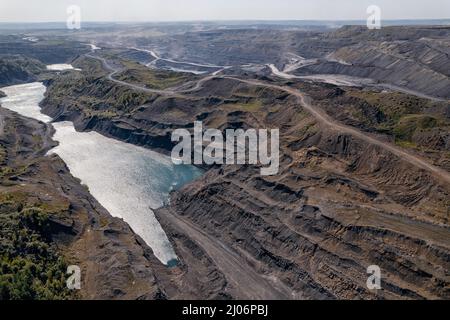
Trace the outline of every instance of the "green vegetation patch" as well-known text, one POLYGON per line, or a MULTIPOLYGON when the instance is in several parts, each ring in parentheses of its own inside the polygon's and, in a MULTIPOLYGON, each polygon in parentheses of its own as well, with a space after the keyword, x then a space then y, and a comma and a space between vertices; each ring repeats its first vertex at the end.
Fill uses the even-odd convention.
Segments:
POLYGON ((129 61, 122 62, 126 69, 114 77, 117 78, 116 79, 153 89, 161 90, 180 85, 188 81, 195 79, 195 76, 182 73, 165 70, 150 69, 137 63, 129 61))
POLYGON ((81 56, 72 62, 72 65, 77 68, 81 69, 83 73, 91 77, 95 78, 95 77, 99 78, 109 73, 103 68, 103 65, 101 61, 83 56, 81 56))
MULTIPOLYGON (((127 87, 115 83, 104 78, 102 74, 96 73, 97 67, 96 60, 89 60, 95 64, 91 66, 93 73, 86 72, 62 74, 55 79, 48 88, 46 96, 43 102, 43 105, 57 106, 64 107, 71 111, 73 110, 82 113, 87 117, 92 117, 96 116, 99 118, 110 119, 126 112, 131 112, 133 108, 141 106, 153 100, 153 95, 151 94, 131 89, 127 87)), ((82 60, 83 63, 88 60, 82 60)), ((78 66, 83 68, 82 64, 78 66)))
POLYGON ((253 99, 249 101, 244 103, 223 104, 220 108, 230 111, 238 111, 255 112, 259 111, 263 106, 262 102, 257 99, 253 99))
POLYGON ((402 93, 392 92, 377 92, 348 89, 344 97, 338 98, 343 101, 343 105, 348 108, 352 107, 352 116, 365 126, 371 127, 381 133, 384 133, 394 137, 397 144, 406 148, 416 148, 430 150, 442 150, 446 148, 440 142, 450 131, 450 122, 446 119, 445 115, 449 107, 447 103, 429 100, 402 93))
MULTIPOLYGON (((38 61, 34 59, 29 58, 18 55, 8 55, 6 56, 0 56, 0 86, 6 86, 26 82, 34 81, 39 74, 45 70, 45 65, 38 61)), ((0 97, 4 97, 4 94, 0 92, 0 97)))
POLYGON ((418 131, 424 131, 444 125, 443 121, 440 120, 435 117, 427 115, 409 115, 401 118, 398 122, 394 127, 393 132, 396 138, 401 140, 410 141, 415 133, 418 131))
POLYGON ((0 300, 22 300, 26 299, 49 300, 74 298, 72 294, 66 287, 66 274, 67 264, 51 242, 51 225, 50 216, 68 208, 64 205, 54 207, 48 204, 43 204, 39 202, 29 203, 26 194, 20 192, 0 193, 0 300))
POLYGON ((388 119, 394 122, 398 121, 403 116, 409 114, 415 114, 420 112, 428 104, 427 100, 401 93, 392 92, 386 93, 382 93, 363 91, 352 91, 349 96, 357 97, 364 100, 372 106, 376 108, 386 115, 388 119))

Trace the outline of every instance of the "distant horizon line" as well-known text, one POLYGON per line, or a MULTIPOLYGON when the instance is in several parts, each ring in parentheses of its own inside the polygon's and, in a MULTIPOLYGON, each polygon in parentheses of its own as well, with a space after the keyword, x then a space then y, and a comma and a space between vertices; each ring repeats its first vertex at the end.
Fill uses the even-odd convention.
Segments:
MULTIPOLYGON (((216 22, 286 22, 352 22, 356 22, 367 21, 364 19, 197 19, 199 20, 194 19, 192 20, 140 20, 132 21, 124 20, 108 21, 98 20, 100 21, 92 20, 87 20, 83 23, 154 23, 183 23, 216 22)), ((386 22, 399 21, 449 21, 450 23, 450 18, 400 18, 396 19, 382 19, 386 22)), ((59 20, 57 21, 0 21, 0 24, 38 24, 61 23, 65 25, 66 21, 59 20)))

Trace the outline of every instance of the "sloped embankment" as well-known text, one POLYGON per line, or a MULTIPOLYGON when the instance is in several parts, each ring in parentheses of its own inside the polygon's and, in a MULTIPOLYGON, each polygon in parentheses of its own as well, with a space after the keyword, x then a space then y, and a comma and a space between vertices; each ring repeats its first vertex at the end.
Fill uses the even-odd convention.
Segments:
MULTIPOLYGON (((198 284, 187 284, 180 267, 169 269, 161 264, 149 248, 121 219, 113 218, 70 173, 61 159, 54 155, 49 157, 44 155, 54 143, 50 138, 52 130, 48 125, 20 116, 10 111, 0 108, 0 145, 1 149, 0 198, 1 250, 0 299, 161 299, 179 297, 187 298, 208 297, 221 291, 221 285, 213 286, 214 279, 209 280, 213 289, 207 292, 202 290, 198 284), (74 292, 66 288, 66 269, 68 265, 78 265, 81 269, 81 290, 74 292)), ((214 272, 214 268, 206 264, 205 268, 197 270, 207 273, 214 272)))
MULTIPOLYGON (((220 166, 212 168, 199 180, 173 194, 171 205, 157 213, 181 260, 180 276, 190 280, 181 283, 204 288, 210 297, 251 298, 251 284, 238 281, 217 256, 217 246, 212 246, 209 239, 220 242, 222 249, 232 253, 232 257, 270 283, 277 290, 294 298, 449 298, 449 278, 445 271, 449 269, 448 206, 449 185, 437 177, 393 154, 389 150, 319 122, 303 109, 295 97, 273 89, 252 86, 227 79, 216 79, 205 83, 203 88, 190 97, 165 97, 149 95, 144 104, 113 104, 107 109, 116 112, 111 116, 86 116, 102 105, 97 103, 77 105, 74 98, 78 95, 88 98, 106 92, 107 96, 124 89, 103 80, 92 80, 82 91, 67 89, 53 95, 52 87, 62 84, 55 83, 50 86, 44 110, 65 117, 76 119, 79 129, 93 129, 126 141, 166 151, 170 150, 170 131, 177 127, 192 128, 194 120, 202 120, 206 126, 222 129, 233 128, 280 127, 282 150, 280 174, 272 177, 260 177, 258 168, 251 166, 220 166), (382 268, 383 288, 376 293, 366 288, 366 267, 376 264, 382 268), (211 270, 194 280, 191 276, 199 270, 211 270), (186 222, 197 228, 185 230, 186 222), (201 232, 195 238, 190 232, 201 232), (123 109, 115 111, 121 105, 123 109)), ((325 86, 320 94, 325 97, 333 93, 334 87, 325 86)), ((389 143, 389 135, 371 132, 380 139, 389 143)), ((301 90, 314 90, 306 85, 301 90)), ((330 115, 335 118, 339 115, 331 111, 330 115)))
MULTIPOLYGON (((270 279, 277 279, 290 288, 294 295, 312 298, 338 298, 342 299, 365 298, 373 299, 384 298, 449 298, 449 278, 445 271, 449 268, 448 207, 449 185, 426 172, 413 166, 384 149, 320 124, 291 100, 285 100, 277 109, 277 113, 229 113, 220 127, 227 127, 238 121, 245 128, 254 117, 269 127, 281 127, 282 154, 281 172, 275 177, 260 177, 258 168, 241 166, 216 168, 211 170, 200 180, 174 194, 170 209, 173 215, 181 215, 181 219, 188 220, 238 253, 261 274, 270 279), (373 264, 381 266, 383 278, 382 290, 375 292, 368 290, 366 268, 373 264)), ((165 212, 159 216, 162 221, 166 221, 165 212)))

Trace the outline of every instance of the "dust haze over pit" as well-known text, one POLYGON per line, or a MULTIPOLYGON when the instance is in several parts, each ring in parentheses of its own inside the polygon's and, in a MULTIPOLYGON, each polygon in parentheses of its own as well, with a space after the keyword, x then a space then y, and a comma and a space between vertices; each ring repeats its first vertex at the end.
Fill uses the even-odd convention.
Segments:
POLYGON ((66 8, 71 5, 77 5, 82 9, 82 21, 134 22, 183 21, 227 20, 366 20, 366 8, 371 5, 378 5, 382 11, 383 19, 444 19, 450 17, 450 1, 444 0, 432 0, 425 3, 423 0, 401 0, 397 1, 381 0, 252 0, 230 0, 226 1, 210 0, 97 0, 93 1, 85 0, 43 0, 37 1, 15 0, 1 0, 0 5, 0 22, 48 22, 65 21, 67 17, 66 8))

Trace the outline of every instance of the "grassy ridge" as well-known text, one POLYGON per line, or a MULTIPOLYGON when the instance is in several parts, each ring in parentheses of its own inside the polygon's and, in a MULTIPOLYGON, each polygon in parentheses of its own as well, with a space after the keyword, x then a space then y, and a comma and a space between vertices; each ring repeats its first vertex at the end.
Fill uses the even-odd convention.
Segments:
POLYGON ((72 298, 72 294, 66 287, 66 273, 67 265, 62 256, 58 254, 51 242, 49 235, 51 231, 50 215, 57 214, 58 208, 45 207, 42 203, 29 203, 24 194, 4 193, 0 195, 0 299, 4 300, 43 299, 65 299, 72 298))
POLYGON ((360 92, 355 95, 382 114, 375 126, 377 130, 387 133, 395 138, 396 143, 405 147, 420 147, 430 149, 442 150, 445 149, 442 142, 450 131, 450 122, 445 116, 446 110, 450 106, 444 102, 435 102, 400 93, 380 93, 360 92))
POLYGON ((145 86, 152 89, 162 90, 179 85, 190 80, 195 80, 196 77, 193 75, 188 75, 181 73, 164 70, 149 69, 149 68, 135 62, 129 61, 122 61, 125 67, 124 71, 114 77, 118 79, 126 82, 145 86))
MULTIPOLYGON (((46 299, 66 299, 76 297, 66 287, 66 276, 67 264, 64 257, 52 238, 56 231, 61 229, 58 221, 62 221, 64 215, 69 214, 70 202, 64 197, 57 197, 53 191, 47 187, 39 170, 41 158, 35 152, 42 150, 44 144, 41 136, 27 125, 28 122, 6 116, 0 146, 0 300, 46 299)), ((35 128, 43 129, 37 124, 35 128)))
MULTIPOLYGON (((349 88, 333 92, 331 88, 326 88, 331 92, 325 100, 316 94, 325 109, 341 121, 357 126, 364 130, 383 133, 391 136, 396 143, 404 147, 415 148, 432 151, 449 151, 445 142, 450 134, 450 122, 447 116, 450 109, 450 104, 446 102, 437 102, 398 92, 379 92, 349 88)), ((317 88, 312 88, 317 91, 317 88)))
POLYGON ((21 56, 15 55, 17 56, 6 56, 0 57, 0 86, 5 86, 34 81, 36 80, 38 75, 43 71, 45 71, 45 65, 38 61, 34 59, 26 58, 21 56))

